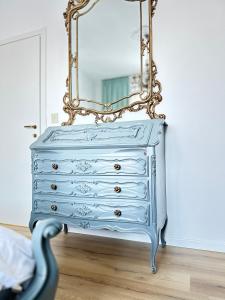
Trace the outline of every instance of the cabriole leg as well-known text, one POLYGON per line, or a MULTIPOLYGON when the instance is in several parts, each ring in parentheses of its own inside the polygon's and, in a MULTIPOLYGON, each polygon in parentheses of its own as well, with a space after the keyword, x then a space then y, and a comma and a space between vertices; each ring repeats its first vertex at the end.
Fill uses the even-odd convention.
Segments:
POLYGON ((165 223, 161 231, 161 240, 162 248, 165 248, 166 246, 165 234, 167 226, 168 220, 168 218, 166 218, 165 223))
POLYGON ((39 220, 31 218, 29 222, 29 228, 31 233, 32 233, 38 221, 39 220))
POLYGON ((156 234, 154 233, 150 233, 149 236, 151 240, 151 251, 150 255, 151 259, 151 264, 152 272, 153 274, 157 273, 157 260, 156 262, 157 256, 157 252, 159 244, 159 237, 157 233, 156 234))
POLYGON ((64 224, 64 233, 67 234, 68 234, 68 225, 66 224, 64 224))

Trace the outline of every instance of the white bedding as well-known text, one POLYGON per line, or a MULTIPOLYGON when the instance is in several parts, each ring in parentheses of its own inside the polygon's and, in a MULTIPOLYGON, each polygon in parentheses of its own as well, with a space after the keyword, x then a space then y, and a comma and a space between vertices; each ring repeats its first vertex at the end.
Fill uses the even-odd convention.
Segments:
POLYGON ((4 227, 0 227, 0 290, 6 288, 16 288, 26 281, 32 278, 35 266, 35 261, 33 256, 32 247, 31 241, 15 232, 4 227))

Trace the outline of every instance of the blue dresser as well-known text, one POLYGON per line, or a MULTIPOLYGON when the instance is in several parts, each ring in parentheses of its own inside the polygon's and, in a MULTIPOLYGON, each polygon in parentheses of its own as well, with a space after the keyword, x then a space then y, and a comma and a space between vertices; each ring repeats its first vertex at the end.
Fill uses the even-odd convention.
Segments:
POLYGON ((45 132, 31 147, 32 153, 32 167, 33 189, 32 210, 30 222, 31 231, 38 220, 54 217, 64 224, 66 229, 68 225, 87 229, 106 229, 121 232, 147 233, 151 240, 151 262, 153 274, 157 271, 156 262, 156 257, 160 236, 163 246, 165 246, 164 234, 167 222, 165 169, 165 122, 161 120, 149 120, 145 121, 138 121, 104 124, 61 127, 50 127, 45 132))

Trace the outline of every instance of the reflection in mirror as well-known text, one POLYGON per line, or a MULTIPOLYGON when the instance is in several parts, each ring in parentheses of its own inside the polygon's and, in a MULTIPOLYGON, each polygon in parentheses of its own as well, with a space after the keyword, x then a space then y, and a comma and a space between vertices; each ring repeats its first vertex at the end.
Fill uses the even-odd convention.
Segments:
POLYGON ((149 50, 149 14, 148 1, 143 1, 140 6, 140 1, 110 0, 101 0, 97 1, 91 1, 73 17, 74 21, 72 24, 72 51, 73 57, 77 57, 72 68, 72 96, 74 101, 80 106, 99 111, 114 111, 120 109, 129 105, 133 102, 142 100, 150 93, 149 50))

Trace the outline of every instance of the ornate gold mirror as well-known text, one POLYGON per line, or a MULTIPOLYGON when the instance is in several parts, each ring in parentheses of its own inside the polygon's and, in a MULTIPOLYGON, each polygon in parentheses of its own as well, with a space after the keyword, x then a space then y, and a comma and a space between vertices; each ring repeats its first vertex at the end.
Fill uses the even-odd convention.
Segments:
POLYGON ((152 18, 155 12, 157 0, 70 0, 65 14, 66 26, 68 34, 69 48, 69 72, 67 82, 67 86, 68 90, 64 97, 64 111, 69 114, 69 120, 63 125, 72 125, 77 114, 85 116, 91 114, 95 115, 96 122, 100 121, 105 122, 112 122, 121 117, 125 111, 135 112, 145 108, 150 118, 165 118, 165 116, 156 114, 155 108, 162 100, 160 82, 156 79, 157 71, 152 55, 152 18))

